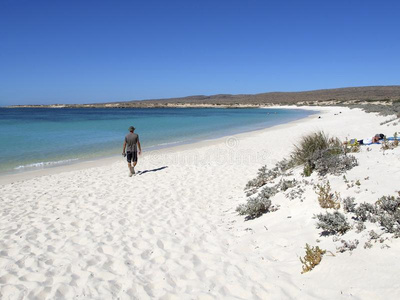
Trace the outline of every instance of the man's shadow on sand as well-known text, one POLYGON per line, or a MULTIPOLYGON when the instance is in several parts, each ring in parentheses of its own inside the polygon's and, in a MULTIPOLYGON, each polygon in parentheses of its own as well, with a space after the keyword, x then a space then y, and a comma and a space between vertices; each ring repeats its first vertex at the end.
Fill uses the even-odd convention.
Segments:
POLYGON ((153 172, 161 171, 162 170, 168 168, 168 166, 164 166, 162 167, 150 170, 146 170, 138 172, 138 175, 142 175, 146 173, 153 172))

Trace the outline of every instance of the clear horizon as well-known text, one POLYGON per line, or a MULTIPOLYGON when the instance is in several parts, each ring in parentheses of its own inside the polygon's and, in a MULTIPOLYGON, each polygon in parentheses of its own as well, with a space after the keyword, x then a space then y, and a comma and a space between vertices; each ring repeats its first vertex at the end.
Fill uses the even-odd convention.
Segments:
POLYGON ((149 1, 145 2, 133 1, 50 1, 4 0, 0 4, 0 106, 34 104, 109 102, 182 97, 194 95, 235 94, 253 94, 277 91, 288 92, 360 86, 399 85, 400 43, 398 37, 400 3, 393 1, 378 3, 374 1, 339 1, 324 4, 319 1, 271 3, 263 1, 149 1))

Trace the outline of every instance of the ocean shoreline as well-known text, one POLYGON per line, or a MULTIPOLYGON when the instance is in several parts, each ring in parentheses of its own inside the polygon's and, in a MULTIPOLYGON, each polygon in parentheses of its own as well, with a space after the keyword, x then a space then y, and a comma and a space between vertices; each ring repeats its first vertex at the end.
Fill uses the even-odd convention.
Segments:
MULTIPOLYGON (((41 176, 53 174, 57 174, 61 172, 76 170, 93 167, 100 165, 104 165, 120 159, 120 155, 107 155, 88 159, 80 158, 68 159, 66 163, 55 161, 41 162, 46 166, 42 167, 34 167, 30 169, 29 167, 18 167, 18 171, 16 169, 3 172, 0 172, 0 184, 10 183, 10 182, 29 179, 37 176, 41 176)), ((185 146, 196 145, 209 141, 218 143, 220 139, 225 139, 233 137, 237 135, 246 134, 270 129, 279 126, 299 121, 304 120, 320 112, 314 108, 310 107, 303 110, 314 111, 309 116, 285 123, 261 128, 245 129, 239 133, 232 135, 233 134, 222 135, 218 134, 214 137, 198 140, 189 140, 181 142, 174 142, 169 145, 163 146, 162 145, 150 146, 148 150, 144 149, 143 153, 148 153, 150 154, 155 151, 161 151, 173 148, 176 148, 181 146, 185 146)), ((275 106, 271 107, 256 107, 262 109, 303 109, 295 106, 275 106)), ((40 164, 42 163, 34 163, 34 165, 40 164)))

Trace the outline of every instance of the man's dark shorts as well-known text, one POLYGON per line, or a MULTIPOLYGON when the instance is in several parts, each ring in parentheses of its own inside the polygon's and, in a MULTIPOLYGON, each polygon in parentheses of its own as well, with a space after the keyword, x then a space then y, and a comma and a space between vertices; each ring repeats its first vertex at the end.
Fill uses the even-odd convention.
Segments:
POLYGON ((135 152, 127 152, 127 159, 128 163, 131 163, 131 161, 136 162, 137 162, 138 154, 137 156, 137 151, 133 151, 135 152))

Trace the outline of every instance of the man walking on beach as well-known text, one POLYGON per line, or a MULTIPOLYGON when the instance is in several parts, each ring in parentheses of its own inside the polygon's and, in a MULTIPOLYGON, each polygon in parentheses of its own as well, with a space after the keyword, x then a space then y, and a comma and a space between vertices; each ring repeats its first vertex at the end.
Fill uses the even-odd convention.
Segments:
POLYGON ((134 133, 135 128, 131 125, 129 128, 130 133, 126 135, 125 140, 123 146, 123 150, 122 154, 124 157, 127 156, 128 166, 130 173, 129 175, 130 177, 135 174, 135 170, 134 167, 136 166, 138 158, 138 153, 140 156, 141 152, 141 147, 138 134, 134 133), (139 151, 137 151, 137 148, 139 148, 139 151), (127 150, 125 154, 125 149, 127 150))

